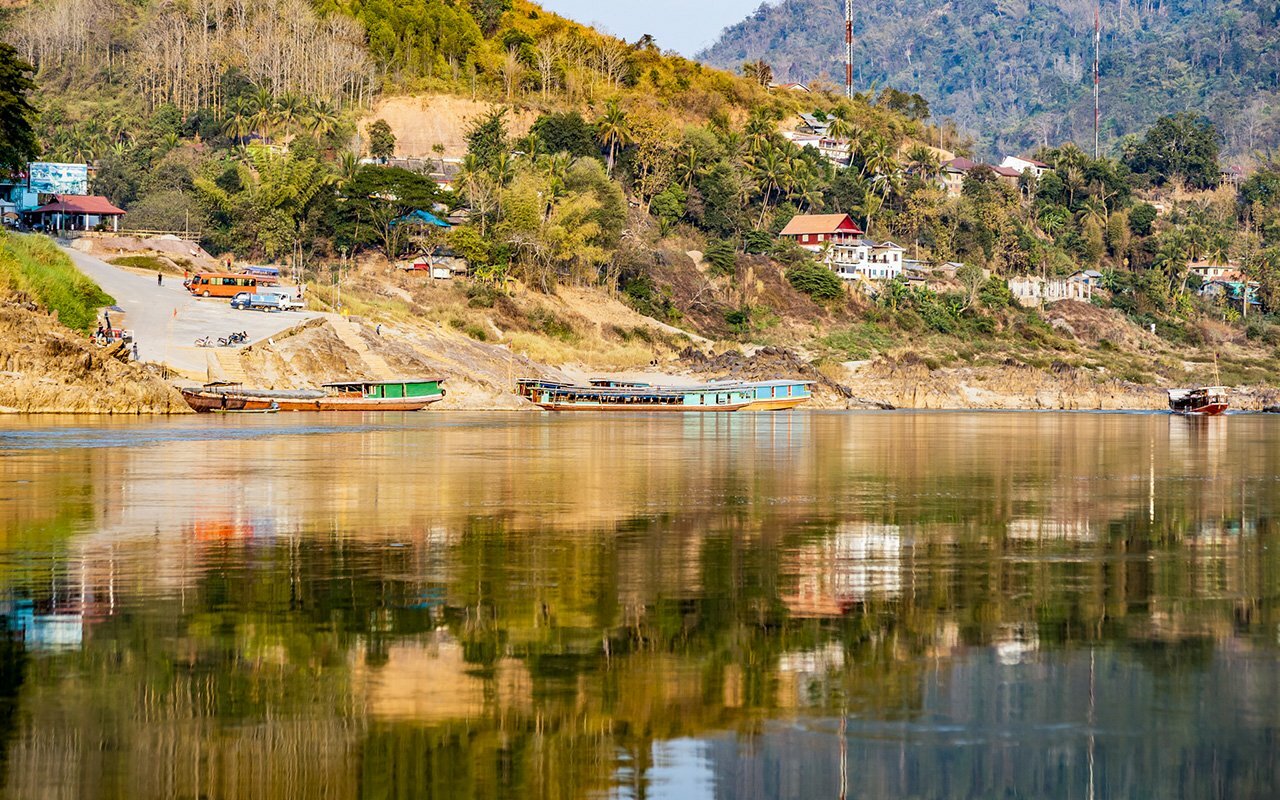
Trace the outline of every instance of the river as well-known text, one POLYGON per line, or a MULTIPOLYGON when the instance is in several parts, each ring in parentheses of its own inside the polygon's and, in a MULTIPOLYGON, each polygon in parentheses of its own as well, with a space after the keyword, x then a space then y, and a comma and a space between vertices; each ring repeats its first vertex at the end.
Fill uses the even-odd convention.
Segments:
POLYGON ((0 418, 0 425, 0 771, 5 796, 53 798, 1230 798, 1275 797, 1280 759, 1280 417, 1250 414, 1198 421, 1159 414, 834 412, 716 415, 423 414, 291 415, 158 419, 0 418))

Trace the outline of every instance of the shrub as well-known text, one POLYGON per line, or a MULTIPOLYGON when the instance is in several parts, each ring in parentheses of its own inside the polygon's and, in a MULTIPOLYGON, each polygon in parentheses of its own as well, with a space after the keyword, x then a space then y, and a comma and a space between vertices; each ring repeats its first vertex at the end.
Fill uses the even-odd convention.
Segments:
POLYGON ((830 270, 814 262, 808 262, 793 267, 787 271, 787 279, 794 288, 818 300, 828 300, 842 297, 844 290, 842 280, 830 270))
POLYGON ((746 333, 749 329, 751 321, 751 313, 749 308, 744 307, 742 308, 729 310, 725 312, 724 317, 731 330, 737 333, 746 333))
POLYGON ((736 270, 736 252, 732 243, 724 240, 712 240, 708 245, 703 258, 711 265, 711 271, 714 275, 723 276, 733 276, 736 270))

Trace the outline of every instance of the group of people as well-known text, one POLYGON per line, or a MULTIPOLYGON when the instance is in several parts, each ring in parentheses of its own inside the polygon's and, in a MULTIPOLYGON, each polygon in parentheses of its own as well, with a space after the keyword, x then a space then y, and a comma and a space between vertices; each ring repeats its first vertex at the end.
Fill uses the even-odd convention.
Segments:
MULTIPOLYGON (((109 311, 104 311, 95 331, 93 338, 95 342, 102 346, 106 346, 117 340, 125 338, 124 331, 113 328, 109 311)), ((136 361, 140 360, 137 340, 133 339, 131 343, 130 353, 132 360, 136 361)))

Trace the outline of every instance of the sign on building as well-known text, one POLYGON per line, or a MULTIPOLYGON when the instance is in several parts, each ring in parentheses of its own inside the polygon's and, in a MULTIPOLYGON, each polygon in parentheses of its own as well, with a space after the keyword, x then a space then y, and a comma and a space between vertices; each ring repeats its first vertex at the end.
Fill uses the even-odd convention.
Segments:
POLYGON ((32 162, 29 166, 29 187, 31 191, 48 194, 88 195, 88 166, 84 164, 69 164, 45 162, 32 162))

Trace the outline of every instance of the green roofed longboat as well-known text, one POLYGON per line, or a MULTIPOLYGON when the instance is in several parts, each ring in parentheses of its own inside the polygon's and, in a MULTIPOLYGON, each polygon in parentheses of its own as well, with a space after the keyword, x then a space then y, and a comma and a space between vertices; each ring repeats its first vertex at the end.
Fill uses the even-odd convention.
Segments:
POLYGON ((595 379, 584 385, 541 379, 523 379, 517 382, 517 393, 545 409, 557 411, 602 410, 707 412, 729 412, 741 410, 783 410, 793 408, 811 398, 810 383, 802 381, 722 382, 688 386, 655 386, 644 383, 606 379, 595 379))
POLYGON ((200 388, 180 389, 185 400, 196 412, 229 411, 258 411, 274 409, 281 411, 418 411, 442 399, 446 395, 442 385, 444 378, 406 378, 386 381, 344 381, 323 384, 321 390, 280 390, 246 389, 239 384, 223 382, 207 384, 200 388))

